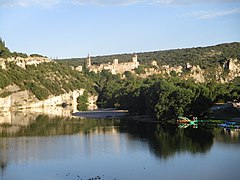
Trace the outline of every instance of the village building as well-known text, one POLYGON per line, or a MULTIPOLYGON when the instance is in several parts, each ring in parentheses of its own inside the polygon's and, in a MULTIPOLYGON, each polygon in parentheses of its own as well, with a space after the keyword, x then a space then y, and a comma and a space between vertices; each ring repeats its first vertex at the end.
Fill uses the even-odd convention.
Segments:
POLYGON ((90 72, 92 71, 96 73, 99 72, 101 72, 103 70, 108 70, 113 74, 122 74, 127 71, 132 71, 139 67, 139 63, 137 59, 137 54, 133 54, 132 61, 130 62, 119 63, 118 60, 119 59, 114 59, 112 63, 103 64, 97 65, 93 65, 91 61, 91 57, 89 55, 86 62, 86 68, 88 68, 90 72))

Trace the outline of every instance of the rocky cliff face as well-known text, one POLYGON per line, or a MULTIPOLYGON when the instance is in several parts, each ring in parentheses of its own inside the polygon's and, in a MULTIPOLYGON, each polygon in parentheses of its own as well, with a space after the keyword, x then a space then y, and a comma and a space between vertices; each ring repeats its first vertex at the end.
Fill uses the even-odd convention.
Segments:
POLYGON ((82 95, 84 91, 84 89, 79 89, 81 90, 75 90, 68 93, 62 94, 58 96, 51 96, 47 99, 43 100, 38 100, 31 92, 26 90, 22 91, 13 92, 12 94, 3 98, 0 98, 0 110, 6 111, 9 110, 14 110, 32 108, 44 107, 48 107, 66 104, 70 104, 74 107, 76 107, 77 101, 77 97, 82 95))
POLYGON ((193 78, 196 82, 200 82, 201 83, 205 82, 205 78, 204 74, 205 76, 205 71, 202 69, 197 65, 198 66, 193 66, 190 68, 190 72, 186 77, 186 79, 193 78))
POLYGON ((41 63, 47 62, 51 62, 53 61, 48 58, 42 57, 29 57, 25 58, 19 57, 10 57, 12 58, 8 58, 6 59, 0 58, 0 66, 2 69, 6 69, 6 63, 14 62, 17 65, 22 68, 26 69, 26 66, 29 65, 34 65, 36 66, 41 63))
POLYGON ((226 75, 223 80, 223 81, 227 82, 232 80, 236 77, 240 76, 240 63, 238 59, 230 59, 225 62, 225 66, 223 68, 223 72, 224 70, 226 75))
POLYGON ((211 80, 216 81, 221 83, 225 83, 230 81, 234 79, 235 78, 240 76, 240 63, 238 59, 229 59, 225 61, 221 67, 220 63, 219 66, 216 68, 211 70, 205 71, 205 70, 200 68, 197 64, 197 66, 191 66, 189 74, 185 77, 189 78, 192 78, 196 80, 196 82, 205 82, 211 80))
POLYGON ((187 79, 191 78, 195 80, 197 82, 203 83, 210 80, 216 81, 221 83, 225 83, 230 81, 234 79, 235 78, 240 76, 240 61, 237 59, 228 59, 221 65, 220 63, 217 68, 210 70, 205 70, 203 69, 198 65, 195 66, 188 63, 187 63, 185 67, 181 66, 172 67, 168 65, 164 65, 160 66, 156 64, 154 68, 146 68, 145 71, 147 73, 139 75, 142 77, 146 77, 155 74, 160 74, 164 76, 171 76, 174 74, 182 78, 187 79))

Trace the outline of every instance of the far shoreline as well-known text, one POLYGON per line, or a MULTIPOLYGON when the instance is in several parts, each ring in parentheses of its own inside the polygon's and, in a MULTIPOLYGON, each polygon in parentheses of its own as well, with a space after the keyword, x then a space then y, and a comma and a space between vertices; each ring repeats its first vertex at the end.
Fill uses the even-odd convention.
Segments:
POLYGON ((133 121, 155 123, 160 122, 155 120, 153 118, 148 115, 131 115, 128 110, 119 110, 115 108, 108 108, 104 109, 100 109, 85 111, 80 111, 72 113, 73 116, 76 117, 85 118, 102 119, 115 119, 113 118, 127 120, 133 121))
POLYGON ((129 114, 128 110, 119 110, 112 108, 109 108, 105 109, 100 109, 89 111, 80 111, 72 113, 73 116, 75 116, 83 118, 94 118, 98 119, 111 118, 122 118, 128 115, 129 115, 129 114))

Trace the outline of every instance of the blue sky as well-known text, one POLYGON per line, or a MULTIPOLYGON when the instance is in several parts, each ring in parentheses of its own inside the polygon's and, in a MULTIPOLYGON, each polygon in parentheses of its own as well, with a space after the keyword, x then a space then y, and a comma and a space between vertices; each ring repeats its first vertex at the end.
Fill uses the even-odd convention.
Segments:
POLYGON ((228 42, 240 42, 240 0, 0 0, 0 36, 4 40, 11 51, 24 52, 28 54, 37 53, 51 57, 65 58, 78 57, 85 57, 89 53, 94 56, 99 55, 139 52, 190 47, 194 47, 212 45, 228 42))

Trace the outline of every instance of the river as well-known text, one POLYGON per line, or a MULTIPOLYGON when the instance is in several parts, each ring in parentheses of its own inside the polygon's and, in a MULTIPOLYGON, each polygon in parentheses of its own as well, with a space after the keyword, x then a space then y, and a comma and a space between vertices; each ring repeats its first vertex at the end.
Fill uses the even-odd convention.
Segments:
POLYGON ((1 115, 0 136, 0 179, 5 180, 24 180, 28 179, 41 180, 86 180, 91 179, 120 180, 171 179, 169 180, 180 179, 206 179, 240 179, 240 132, 235 130, 231 131, 219 128, 209 128, 199 127, 196 129, 189 127, 185 129, 180 129, 175 125, 162 125, 154 123, 139 122, 114 119, 82 119, 74 117, 49 115, 38 113, 16 113, 10 115, 10 120, 8 115, 1 115), (2 120, 7 116, 8 120, 2 120))

